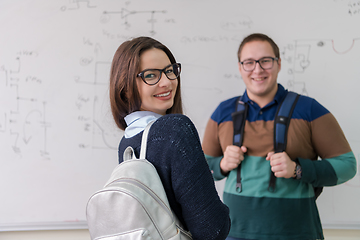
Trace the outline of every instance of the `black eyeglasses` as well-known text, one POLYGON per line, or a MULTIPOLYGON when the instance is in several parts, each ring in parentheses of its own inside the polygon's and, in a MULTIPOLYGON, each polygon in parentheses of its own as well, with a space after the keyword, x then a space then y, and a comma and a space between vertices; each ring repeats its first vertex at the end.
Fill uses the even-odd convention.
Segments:
POLYGON ((239 63, 243 66, 244 70, 249 72, 254 70, 256 66, 256 63, 259 63, 260 67, 265 70, 271 69, 273 66, 274 60, 278 61, 278 58, 269 57, 265 57, 258 60, 246 60, 242 62, 239 63))
POLYGON ((180 74, 181 70, 181 64, 179 63, 175 63, 167 66, 163 69, 147 69, 137 74, 137 77, 141 77, 144 82, 149 85, 153 85, 157 84, 160 81, 162 73, 163 72, 169 80, 174 80, 178 78, 180 74))

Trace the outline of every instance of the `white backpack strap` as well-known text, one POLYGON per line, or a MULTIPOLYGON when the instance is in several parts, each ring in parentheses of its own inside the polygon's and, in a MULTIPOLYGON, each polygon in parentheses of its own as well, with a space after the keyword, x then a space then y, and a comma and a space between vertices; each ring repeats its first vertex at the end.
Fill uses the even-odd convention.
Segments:
POLYGON ((144 130, 142 138, 140 154, 140 159, 145 159, 146 157, 147 140, 149 131, 151 126, 155 121, 155 120, 148 123, 148 124, 144 130))
POLYGON ((130 146, 128 146, 125 150, 123 154, 123 161, 134 159, 136 159, 136 156, 135 156, 133 148, 130 146))

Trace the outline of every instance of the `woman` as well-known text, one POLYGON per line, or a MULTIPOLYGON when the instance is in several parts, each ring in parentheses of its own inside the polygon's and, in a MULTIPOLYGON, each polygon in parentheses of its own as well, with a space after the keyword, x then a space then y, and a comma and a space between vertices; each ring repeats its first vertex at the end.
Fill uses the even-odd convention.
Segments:
POLYGON ((142 133, 146 125, 152 120, 156 120, 151 127, 148 138, 146 158, 155 166, 164 186, 171 208, 185 228, 190 231, 194 239, 226 239, 230 226, 229 212, 227 207, 222 203, 216 191, 213 179, 203 153, 196 128, 189 118, 182 114, 182 105, 180 91, 180 77, 181 65, 175 61, 174 57, 168 48, 159 42, 149 37, 139 37, 121 44, 114 56, 111 69, 110 84, 110 98, 112 113, 117 126, 126 132, 119 145, 119 162, 123 161, 123 151, 130 145, 135 151, 135 155, 139 156, 142 133))

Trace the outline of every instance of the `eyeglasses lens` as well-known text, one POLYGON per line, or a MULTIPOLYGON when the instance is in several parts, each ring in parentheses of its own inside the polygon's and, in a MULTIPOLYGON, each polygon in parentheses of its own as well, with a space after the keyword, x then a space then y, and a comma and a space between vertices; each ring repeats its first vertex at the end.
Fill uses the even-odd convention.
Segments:
POLYGON ((153 69, 145 71, 142 73, 142 77, 144 81, 148 84, 152 85, 157 83, 160 80, 162 72, 164 72, 168 79, 173 80, 174 80, 179 76, 180 72, 180 66, 178 63, 170 65, 164 69, 161 70, 157 69, 153 69))
POLYGON ((161 72, 158 70, 148 70, 144 72, 143 71, 142 77, 144 78, 142 79, 146 81, 146 83, 151 84, 155 84, 158 80, 161 72))
POLYGON ((272 58, 265 58, 258 60, 259 61, 252 60, 248 60, 243 62, 243 64, 244 70, 249 71, 253 71, 255 69, 257 61, 261 67, 266 70, 269 69, 271 69, 273 66, 274 59, 272 58))
POLYGON ((170 66, 164 70, 164 72, 169 79, 172 80, 176 79, 178 76, 177 71, 178 73, 177 69, 177 65, 174 64, 170 66))

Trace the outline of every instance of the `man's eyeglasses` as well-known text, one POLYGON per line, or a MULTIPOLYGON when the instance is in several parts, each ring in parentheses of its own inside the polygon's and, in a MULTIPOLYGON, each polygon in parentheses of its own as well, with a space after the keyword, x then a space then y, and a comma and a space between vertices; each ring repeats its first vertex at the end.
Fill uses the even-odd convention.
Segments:
POLYGON ((278 58, 269 57, 265 57, 258 60, 246 60, 242 62, 239 63, 243 66, 244 70, 249 72, 254 70, 256 66, 256 63, 259 63, 260 67, 265 70, 271 69, 273 66, 274 60, 278 61, 278 58))
POLYGON ((141 77, 144 82, 149 85, 154 85, 158 83, 160 81, 162 73, 163 72, 169 80, 174 80, 178 78, 180 74, 181 70, 181 64, 179 63, 175 63, 167 66, 163 69, 147 69, 141 72, 137 75, 137 77, 141 77))

